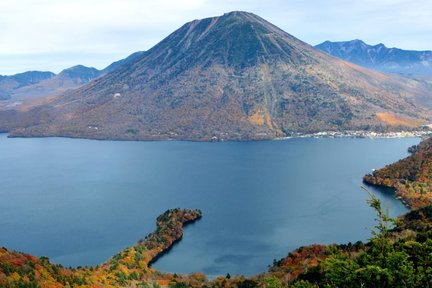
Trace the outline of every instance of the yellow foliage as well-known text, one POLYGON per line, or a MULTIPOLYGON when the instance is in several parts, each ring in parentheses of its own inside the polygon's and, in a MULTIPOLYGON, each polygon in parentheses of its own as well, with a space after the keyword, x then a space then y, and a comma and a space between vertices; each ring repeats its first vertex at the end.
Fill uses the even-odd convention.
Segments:
POLYGON ((10 277, 14 282, 18 282, 19 281, 21 277, 20 276, 17 272, 15 272, 11 274, 10 277))

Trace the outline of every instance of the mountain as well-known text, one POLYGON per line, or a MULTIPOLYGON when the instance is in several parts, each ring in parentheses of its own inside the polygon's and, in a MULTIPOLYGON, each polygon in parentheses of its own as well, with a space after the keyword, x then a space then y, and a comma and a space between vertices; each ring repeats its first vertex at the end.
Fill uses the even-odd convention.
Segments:
MULTIPOLYGON (((126 58, 114 62, 105 68, 101 70, 92 67, 88 67, 81 65, 77 65, 62 71, 57 75, 51 72, 27 72, 18 74, 11 76, 0 76, 0 100, 9 100, 4 106, 11 106, 20 105, 18 101, 32 100, 47 97, 51 97, 59 95, 68 90, 77 88, 89 82, 94 79, 113 71, 121 66, 133 61, 145 52, 140 51, 132 54, 126 58)), ((2 106, 0 102, 0 108, 2 106)))
POLYGON ((74 89, 100 76, 103 73, 95 68, 78 65, 62 71, 58 74, 54 76, 38 82, 34 84, 16 88, 9 94, 12 101, 20 101, 38 98, 41 97, 58 95, 70 89, 74 89))
POLYGON ((388 73, 393 73, 407 75, 427 75, 432 76, 432 51, 416 51, 404 50, 396 48, 387 48, 384 44, 379 44, 372 46, 367 44, 360 40, 351 40, 353 41, 339 42, 334 42, 326 41, 316 46, 315 47, 329 54, 347 61, 369 68, 388 73))
POLYGON ((51 72, 37 71, 26 71, 28 72, 20 73, 10 76, 0 76, 3 79, 10 79, 17 82, 18 86, 25 86, 37 83, 43 80, 48 79, 54 76, 55 74, 51 72))
POLYGON ((29 71, 27 72, 21 73, 10 76, 4 76, 0 75, 0 100, 10 99, 12 93, 16 89, 38 83, 41 81, 48 79, 54 76, 55 74, 51 72, 33 71, 29 71))
POLYGON ((169 139, 196 140, 229 139, 237 140, 264 139, 287 136, 300 132, 316 132, 326 130, 348 130, 357 129, 386 130, 401 127, 415 127, 429 120, 430 112, 420 106, 420 102, 430 104, 430 91, 425 83, 408 79, 381 74, 332 57, 299 40, 254 14, 236 11, 217 17, 197 20, 187 23, 149 50, 104 76, 100 77, 81 87, 55 98, 43 106, 26 112, 25 119, 38 119, 25 125, 15 125, 18 129, 11 131, 11 136, 62 136, 104 139, 169 139))
POLYGON ((78 84, 84 84, 98 77, 103 73, 97 69, 92 67, 87 67, 82 65, 78 65, 64 70, 56 76, 58 76, 61 78, 70 79, 73 83, 78 84))

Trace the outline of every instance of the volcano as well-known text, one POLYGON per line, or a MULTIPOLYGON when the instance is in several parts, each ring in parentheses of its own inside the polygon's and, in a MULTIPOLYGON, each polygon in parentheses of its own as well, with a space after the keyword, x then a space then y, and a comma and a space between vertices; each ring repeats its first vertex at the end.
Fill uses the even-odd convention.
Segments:
POLYGON ((217 17, 197 20, 187 23, 149 50, 140 54, 131 61, 77 89, 50 100, 41 107, 33 108, 27 111, 26 119, 38 119, 11 131, 11 136, 60 136, 102 139, 147 140, 177 139, 182 140, 245 140, 268 139, 302 133, 325 131, 361 130, 384 131, 418 126, 430 119, 430 112, 419 105, 417 99, 428 98, 431 93, 417 81, 372 71, 330 56, 303 42, 254 14, 236 11, 217 17), (43 115, 31 116, 42 111, 43 115))

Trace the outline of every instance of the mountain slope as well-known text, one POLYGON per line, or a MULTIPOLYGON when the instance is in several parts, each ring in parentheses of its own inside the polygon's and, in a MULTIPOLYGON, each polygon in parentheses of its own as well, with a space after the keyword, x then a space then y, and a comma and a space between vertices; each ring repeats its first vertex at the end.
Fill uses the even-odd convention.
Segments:
POLYGON ((391 125, 416 126, 429 116, 428 112, 420 108, 415 101, 419 97, 429 98, 429 91, 419 82, 383 75, 331 57, 288 34, 254 14, 243 12, 231 12, 222 16, 193 21, 184 25, 155 46, 132 61, 76 90, 66 93, 50 102, 43 110, 50 111, 46 121, 42 120, 12 132, 14 136, 42 136, 55 135, 104 139, 186 139, 199 140, 222 139, 265 139, 289 135, 295 132, 313 132, 325 130, 366 129, 393 129, 391 125), (388 119, 400 119, 395 122, 388 119))
POLYGON ((140 51, 136 52, 123 59, 116 61, 112 63, 108 66, 102 70, 101 69, 101 74, 106 74, 111 72, 126 64, 134 61, 140 57, 146 52, 144 51, 140 51))
POLYGON ((335 42, 326 41, 316 46, 315 47, 331 55, 365 67, 388 73, 421 75, 427 75, 432 76, 432 51, 416 51, 404 50, 396 48, 387 48, 384 44, 379 44, 372 46, 367 44, 360 40, 351 40, 353 41, 335 42))

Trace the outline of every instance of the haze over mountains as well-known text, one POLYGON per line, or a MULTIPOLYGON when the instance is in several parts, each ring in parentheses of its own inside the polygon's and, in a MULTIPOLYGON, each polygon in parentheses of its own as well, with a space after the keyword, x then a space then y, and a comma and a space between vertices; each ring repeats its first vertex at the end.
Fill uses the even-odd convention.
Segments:
POLYGON ((62 136, 104 139, 124 139, 147 140, 170 139, 195 140, 230 139, 238 140, 265 139, 286 136, 299 132, 316 132, 326 130, 386 130, 401 127, 415 127, 430 120, 431 113, 423 107, 431 106, 430 86, 423 82, 378 73, 332 57, 299 40, 254 14, 243 12, 231 12, 222 16, 192 21, 184 25, 148 51, 131 55, 127 63, 122 62, 115 64, 110 73, 98 78, 79 88, 65 93, 40 106, 33 107, 25 112, 12 112, 0 115, 3 130, 10 131, 12 136, 62 136))
POLYGON ((360 40, 354 40, 350 41, 334 42, 327 41, 315 46, 317 48, 331 55, 365 67, 388 73, 393 73, 405 75, 423 75, 432 76, 432 51, 416 51, 404 50, 397 48, 387 48, 384 44, 369 45, 360 40))

